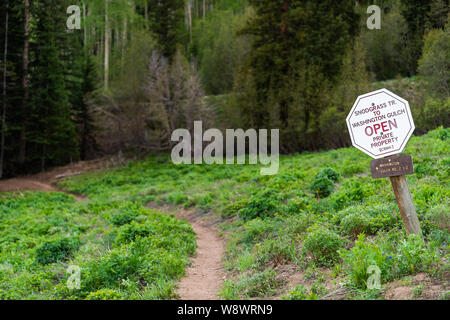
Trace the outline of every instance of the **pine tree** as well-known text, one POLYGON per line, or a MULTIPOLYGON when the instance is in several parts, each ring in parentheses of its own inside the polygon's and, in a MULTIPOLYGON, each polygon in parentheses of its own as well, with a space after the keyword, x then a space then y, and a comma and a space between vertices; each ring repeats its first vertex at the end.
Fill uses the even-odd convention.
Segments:
POLYGON ((326 0, 322 1, 285 0, 281 1, 269 0, 250 0, 249 3, 254 7, 256 15, 240 33, 252 35, 253 44, 248 63, 248 71, 252 73, 256 92, 257 107, 243 106, 244 118, 251 118, 257 127, 280 127, 283 140, 289 142, 289 147, 284 146, 286 151, 317 147, 318 119, 325 103, 321 98, 329 83, 333 82, 340 72, 343 58, 347 48, 356 35, 359 20, 354 10, 355 2, 351 0, 339 1, 326 0), (254 114, 250 116, 244 114, 249 112, 254 114), (297 99, 299 94, 303 95, 301 99, 297 99))
POLYGON ((80 150, 80 160, 86 160, 89 152, 98 150, 98 146, 96 142, 94 134, 97 129, 94 124, 94 120, 91 111, 95 98, 96 83, 98 82, 96 68, 95 64, 90 56, 86 56, 84 60, 80 95, 77 96, 77 100, 74 105, 75 117, 75 122, 78 128, 78 138, 80 150))
POLYGON ((157 0, 149 0, 149 16, 151 29, 155 34, 161 51, 163 55, 171 59, 176 52, 178 44, 186 44, 186 31, 184 25, 184 21, 185 7, 184 0, 167 0, 163 1, 157 0))
POLYGON ((65 83, 65 69, 61 57, 61 50, 57 45, 60 40, 58 36, 61 32, 65 32, 65 27, 54 16, 55 9, 59 12, 66 12, 62 10, 61 1, 51 0, 46 0, 40 2, 35 8, 35 24, 34 51, 36 56, 32 66, 31 89, 32 93, 31 106, 31 114, 27 139, 31 143, 28 161, 32 171, 42 170, 50 166, 64 164, 71 160, 77 159, 77 144, 75 130, 71 117, 69 98, 65 83))
POLYGON ((411 0, 401 0, 401 12, 407 23, 408 28, 407 37, 407 55, 406 57, 410 76, 415 75, 417 71, 419 57, 421 57, 423 45, 423 39, 427 29, 436 28, 444 28, 448 16, 449 2, 448 0, 423 0, 419 1, 411 0))
POLYGON ((24 27, 23 0, 7 0, 0 3, 0 14, 2 23, 0 23, 0 46, 2 54, 5 48, 5 20, 7 8, 8 8, 8 47, 6 59, 2 56, 0 59, 0 64, 2 72, 6 66, 6 86, 7 96, 1 99, 2 103, 6 106, 6 114, 5 121, 3 177, 11 176, 20 173, 18 162, 18 158, 20 146, 20 133, 24 124, 20 106, 22 106, 23 96, 22 76, 23 68, 23 63, 22 59, 24 39, 24 27))

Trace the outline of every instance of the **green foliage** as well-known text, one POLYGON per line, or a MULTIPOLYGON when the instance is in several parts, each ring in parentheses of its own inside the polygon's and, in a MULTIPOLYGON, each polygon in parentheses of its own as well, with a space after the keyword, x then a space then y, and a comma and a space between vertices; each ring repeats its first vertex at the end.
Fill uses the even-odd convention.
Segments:
POLYGON ((249 50, 250 40, 245 37, 236 37, 236 31, 247 17, 248 14, 240 15, 236 14, 231 10, 216 10, 208 14, 207 19, 197 20, 194 25, 193 36, 193 42, 191 45, 191 49, 196 55, 199 61, 199 71, 206 93, 215 95, 230 92, 233 88, 235 71, 249 50))
POLYGON ((380 275, 383 282, 391 278, 392 258, 393 257, 383 252, 381 247, 376 244, 373 244, 365 240, 364 234, 360 234, 354 246, 350 251, 342 250, 339 251, 339 255, 343 258, 343 264, 348 265, 347 270, 349 274, 351 283, 358 288, 366 288, 367 282, 369 276, 368 271, 369 266, 375 265, 380 269, 381 273, 380 275))
POLYGON ((318 175, 311 184, 310 189, 314 194, 317 198, 325 198, 329 196, 334 190, 334 185, 333 181, 328 178, 328 177, 320 175, 318 175))
POLYGON ((269 296, 275 293, 277 288, 284 283, 277 277, 277 273, 273 270, 268 269, 262 272, 258 272, 249 277, 246 284, 247 293, 249 297, 265 296, 269 296))
POLYGON ((317 265, 322 266, 331 266, 338 261, 339 256, 337 252, 344 244, 344 239, 334 232, 325 228, 321 228, 316 230, 309 233, 304 241, 303 245, 307 253, 311 254, 313 260, 317 265))
POLYGON ((60 193, 27 193, 25 194, 7 194, 0 199, 0 267, 0 297, 4 299, 28 299, 38 297, 44 299, 143 299, 169 299, 175 296, 175 287, 172 281, 182 276, 189 257, 196 250, 195 234, 187 223, 178 221, 175 217, 144 208, 141 204, 124 201, 93 201, 89 203, 77 203, 73 197, 60 193), (66 271, 67 265, 78 265, 81 269, 81 289, 70 290, 65 286, 69 275, 66 271))
POLYGON ((120 293, 115 290, 111 289, 100 289, 100 290, 93 292, 89 293, 87 297, 86 296, 86 300, 121 300, 122 297, 120 293))
POLYGON ((247 206, 239 210, 239 217, 245 221, 247 221, 259 217, 263 218, 271 216, 278 202, 278 198, 274 192, 270 190, 265 190, 257 193, 249 200, 247 206))
POLYGON ((315 300, 314 298, 312 299, 311 298, 308 294, 308 291, 306 287, 302 285, 298 285, 296 286, 290 290, 288 296, 285 297, 286 300, 311 300, 315 300))
MULTIPOLYGON (((410 53, 406 48, 407 42, 405 36, 408 27, 407 22, 401 13, 401 9, 398 1, 385 1, 376 4, 381 7, 381 29, 375 31, 367 29, 365 19, 363 19, 364 26, 362 29, 362 40, 365 50, 366 63, 369 71, 374 74, 377 80, 393 79, 399 76, 407 76, 409 73, 407 58, 410 53)), ((361 6, 362 14, 366 15, 367 6, 361 6)))
POLYGON ((448 3, 444 0, 426 0, 419 3, 412 0, 401 0, 401 13, 407 24, 407 55, 404 56, 407 58, 407 65, 411 76, 416 72, 418 61, 420 57, 423 46, 423 37, 427 29, 438 28, 443 28, 447 21, 448 11, 448 3))
POLYGON ((245 236, 249 241, 252 241, 258 239, 262 239, 266 237, 272 230, 273 232, 273 225, 267 221, 262 219, 258 217, 249 221, 244 224, 245 236))
POLYGON ((33 93, 31 100, 27 126, 28 131, 27 140, 32 145, 28 146, 29 163, 42 170, 49 166, 61 165, 78 158, 78 149, 74 125, 71 119, 69 97, 65 85, 65 67, 59 47, 62 35, 54 31, 59 28, 63 29, 63 19, 54 17, 51 10, 63 10, 63 5, 51 0, 46 0, 37 7, 37 18, 35 22, 35 45, 40 48, 36 53, 36 64, 34 68, 34 76, 30 86, 33 93))
POLYGON ((243 127, 280 127, 283 149, 291 151, 316 149, 321 146, 318 138, 321 132, 319 117, 328 107, 327 95, 322 94, 331 90, 342 70, 342 62, 349 48, 348 44, 353 42, 357 33, 358 17, 354 10, 355 1, 290 1, 282 5, 277 1, 248 1, 255 12, 238 34, 251 37, 252 46, 247 60, 235 78, 236 97, 234 102, 238 104, 243 127))
POLYGON ((181 207, 192 201, 190 205, 194 211, 211 210, 213 214, 232 216, 244 208, 251 218, 227 219, 219 226, 228 243, 224 263, 230 275, 221 292, 222 297, 234 299, 248 298, 249 279, 267 270, 275 270, 276 278, 257 276, 251 281, 254 297, 269 296, 281 288, 280 279, 290 267, 307 275, 306 286, 312 299, 322 297, 333 281, 345 282, 352 287, 349 298, 379 298, 379 291, 366 290, 367 267, 374 264, 380 267, 382 284, 418 272, 426 272, 439 279, 445 274, 449 240, 448 223, 448 129, 440 128, 420 137, 412 137, 405 151, 414 155, 415 164, 424 166, 421 174, 407 176, 426 242, 406 238, 389 179, 373 179, 367 176, 367 156, 352 148, 334 150, 329 152, 307 153, 281 157, 279 175, 260 177, 257 166, 177 166, 166 160, 168 155, 152 156, 119 169, 85 174, 64 179, 58 186, 87 196, 90 202, 78 204, 73 197, 60 193, 0 194, 0 297, 7 299, 33 298, 84 299, 91 293, 106 288, 120 293, 123 299, 174 299, 177 281, 184 273, 188 257, 195 249, 195 235, 186 223, 144 207, 147 196, 152 196, 152 204, 165 203, 169 195, 182 195, 188 200, 177 205, 181 207), (63 238, 79 238, 81 245, 69 257, 48 265, 36 263, 36 248, 44 243, 63 238), (309 192, 310 182, 328 165, 341 174, 337 191, 325 199, 317 200, 309 192), (81 289, 69 291, 66 286, 68 275, 64 272, 68 264, 81 266, 81 289), (362 173, 343 174, 350 163, 365 168, 362 173), (352 238, 362 231, 372 236, 357 239, 355 244, 352 238), (325 266, 312 272, 303 269, 309 266, 325 266), (326 276, 325 283, 318 281, 318 274, 326 276), (335 254, 341 248, 341 257, 335 254), (329 279, 330 274, 339 278, 329 279))
POLYGON ((425 271, 430 266, 434 263, 438 262, 438 259, 436 255, 433 251, 428 250, 426 245, 423 239, 419 235, 411 234, 407 239, 403 239, 399 244, 397 254, 394 261, 396 269, 396 271, 399 275, 403 275, 414 274, 421 271, 425 271))
POLYGON ((343 259, 343 263, 348 266, 347 271, 350 277, 351 284, 360 288, 365 288, 369 276, 368 271, 369 266, 375 265, 380 269, 381 282, 384 283, 393 279, 423 271, 429 270, 438 260, 435 252, 427 247, 421 236, 413 234, 406 238, 402 239, 392 234, 379 239, 374 243, 366 241, 362 233, 350 251, 340 250, 339 254, 343 259))
POLYGON ((371 229, 370 220, 368 216, 360 213, 354 213, 345 216, 341 221, 341 227, 343 232, 348 235, 352 236, 356 238, 360 233, 371 234, 371 229))
POLYGON ((450 22, 445 28, 445 30, 439 30, 439 29, 430 31, 425 37, 424 42, 424 46, 421 59, 419 61, 419 74, 424 76, 427 82, 428 87, 428 91, 437 97, 448 98, 450 94, 449 88, 450 84, 450 72, 448 71, 450 68, 450 22))
POLYGON ((316 177, 326 177, 334 182, 338 182, 340 176, 338 172, 333 169, 329 167, 328 167, 321 170, 316 177))
POLYGON ((162 2, 155 0, 148 0, 148 8, 150 27, 156 36, 160 49, 164 56, 171 58, 176 54, 177 46, 179 44, 185 43, 186 39, 186 34, 184 26, 184 0, 169 0, 162 2))
POLYGON ((130 210, 129 211, 121 212, 118 213, 111 216, 110 221, 110 222, 116 226, 120 226, 131 223, 131 222, 135 220, 138 215, 138 213, 134 211, 130 210))
POLYGON ((77 249, 80 245, 79 239, 75 238, 64 238, 62 239, 45 242, 43 244, 36 248, 36 261, 39 263, 44 265, 60 261, 64 259, 72 258, 73 251, 77 249))

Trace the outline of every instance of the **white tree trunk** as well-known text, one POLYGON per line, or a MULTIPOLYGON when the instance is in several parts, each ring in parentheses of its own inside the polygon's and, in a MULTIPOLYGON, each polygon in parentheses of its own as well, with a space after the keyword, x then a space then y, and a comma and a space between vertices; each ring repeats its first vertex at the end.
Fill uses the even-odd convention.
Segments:
POLYGON ((203 19, 205 19, 206 13, 206 0, 203 0, 203 19))
POLYGON ((110 29, 108 15, 108 1, 110 0, 105 0, 105 35, 104 52, 105 50, 104 59, 104 90, 106 91, 108 90, 109 80, 109 67, 110 35, 110 29))
POLYGON ((186 1, 186 14, 189 31, 190 42, 192 42, 192 15, 191 4, 191 0, 187 0, 189 1, 186 1))

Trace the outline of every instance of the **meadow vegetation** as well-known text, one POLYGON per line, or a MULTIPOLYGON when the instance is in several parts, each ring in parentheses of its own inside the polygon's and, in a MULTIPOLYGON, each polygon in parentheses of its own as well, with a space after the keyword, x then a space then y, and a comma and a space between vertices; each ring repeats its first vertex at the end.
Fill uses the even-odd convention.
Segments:
POLYGON ((176 297, 174 289, 177 280, 183 275, 189 257, 196 250, 195 235, 188 223, 178 221, 175 217, 145 208, 137 202, 125 201, 91 201, 87 203, 77 202, 74 197, 63 193, 26 192, 1 194, 0 202, 0 299, 168 299, 176 297), (81 270, 81 287, 77 289, 69 289, 66 284, 71 274, 66 271, 70 265, 80 266, 81 270))
MULTIPOLYGON (((354 148, 346 148, 322 152, 281 156, 279 174, 272 176, 260 176, 258 165, 173 165, 166 153, 150 157, 142 161, 131 162, 128 166, 116 170, 87 174, 65 180, 59 186, 69 191, 85 195, 95 203, 117 202, 132 203, 136 206, 152 203, 158 207, 169 204, 206 213, 211 212, 222 218, 221 229, 227 243, 225 265, 229 275, 222 288, 221 297, 226 299, 264 297, 285 293, 287 298, 319 298, 329 293, 325 283, 338 280, 347 291, 347 298, 381 297, 382 290, 367 290, 368 266, 376 265, 381 269, 381 284, 424 271, 441 284, 444 291, 448 289, 449 195, 449 143, 450 131, 441 127, 421 137, 412 137, 404 153, 413 154, 415 173, 407 176, 423 232, 423 238, 405 234, 389 179, 373 179, 370 175, 369 158, 354 148), (287 266, 293 267, 296 274, 332 274, 329 278, 318 278, 310 288, 289 288, 289 277, 283 277, 280 270, 287 266)), ((130 229, 139 233, 146 228, 137 228, 133 215, 119 213, 107 221, 121 230, 113 242, 126 245, 130 229), (115 226, 127 222, 125 227, 115 226)))

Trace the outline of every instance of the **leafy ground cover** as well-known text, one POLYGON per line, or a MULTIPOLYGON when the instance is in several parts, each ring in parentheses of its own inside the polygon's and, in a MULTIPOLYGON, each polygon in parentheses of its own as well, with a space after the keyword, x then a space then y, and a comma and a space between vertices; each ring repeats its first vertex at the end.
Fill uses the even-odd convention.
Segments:
POLYGON ((90 198, 89 203, 77 203, 69 196, 58 194, 3 195, 0 204, 1 227, 0 232, 1 262, 12 264, 15 272, 3 267, 1 285, 3 297, 94 298, 172 298, 174 281, 183 274, 188 255, 195 250, 194 235, 188 225, 143 207, 151 202, 153 206, 173 205, 216 215, 221 218, 220 229, 228 244, 224 263, 228 273, 220 294, 223 299, 262 298, 306 299, 333 298, 336 291, 343 299, 363 299, 393 298, 389 294, 393 283, 401 282, 413 287, 410 298, 419 298, 427 291, 422 284, 409 279, 419 274, 433 284, 434 298, 448 298, 449 259, 450 129, 438 128, 424 136, 412 138, 404 152, 413 155, 416 173, 407 176, 424 237, 406 236, 389 179, 371 179, 369 164, 370 158, 354 148, 281 156, 278 175, 260 176, 258 165, 173 165, 167 153, 132 162, 123 168, 71 177, 59 183, 59 187, 90 198), (83 266, 88 272, 80 290, 74 293, 64 288, 64 269, 69 263, 83 266), (380 269, 381 289, 368 289, 369 267, 375 265, 380 269), (33 215, 44 222, 37 224, 33 215), (153 247, 150 253, 142 248, 153 247))
POLYGON ((188 223, 178 221, 175 217, 146 208, 139 204, 127 201, 93 201, 86 203, 77 202, 74 197, 63 193, 26 192, 4 194, 0 195, 0 299, 166 299, 175 297, 174 289, 176 282, 183 274, 188 261, 188 256, 194 253, 196 246, 194 233, 188 223), (80 288, 70 289, 66 285, 72 273, 68 272, 69 266, 78 266, 80 270, 80 288))
POLYGON ((367 290, 368 266, 376 265, 381 269, 381 284, 424 272, 440 283, 443 296, 448 289, 449 195, 450 129, 439 128, 422 137, 412 137, 405 152, 414 156, 415 174, 407 176, 424 235, 423 239, 405 235, 389 179, 372 179, 370 175, 369 158, 355 148, 282 156, 279 174, 272 176, 260 176, 256 165, 208 165, 174 166, 167 155, 154 156, 114 171, 81 176, 64 181, 60 186, 70 191, 86 195, 91 198, 151 202, 161 205, 166 203, 205 211, 212 211, 223 219, 221 226, 227 241, 225 264, 229 274, 221 293, 221 298, 243 298, 281 296, 288 298, 319 298, 342 286, 347 289, 347 298, 383 298, 383 290, 367 290), (329 274, 324 278, 305 282, 306 295, 298 294, 289 277, 280 276, 287 265, 308 280, 308 275, 329 274))

